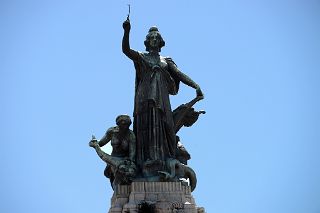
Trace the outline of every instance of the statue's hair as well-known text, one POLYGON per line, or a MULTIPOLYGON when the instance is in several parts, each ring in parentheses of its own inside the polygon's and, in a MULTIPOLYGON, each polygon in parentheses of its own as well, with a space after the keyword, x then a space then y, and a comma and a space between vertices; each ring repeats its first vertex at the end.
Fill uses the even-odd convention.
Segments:
POLYGON ((160 40, 159 52, 161 52, 161 49, 164 45, 165 47, 165 42, 162 37, 157 27, 155 26, 154 26, 150 28, 147 35, 145 40, 144 42, 145 48, 146 46, 146 51, 149 51, 150 49, 149 43, 150 41, 150 37, 151 33, 156 32, 158 37, 160 40))
POLYGON ((116 124, 119 125, 121 121, 125 121, 127 124, 131 125, 132 121, 131 123, 131 119, 130 116, 126 115, 121 115, 117 116, 116 120, 116 124))

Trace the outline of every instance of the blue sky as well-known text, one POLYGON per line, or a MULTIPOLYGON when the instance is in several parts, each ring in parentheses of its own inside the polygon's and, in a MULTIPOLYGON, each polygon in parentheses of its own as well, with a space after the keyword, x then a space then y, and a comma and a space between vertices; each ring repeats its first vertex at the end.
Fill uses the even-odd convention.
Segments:
MULTIPOLYGON (((17 1, 1 0, 0 5, 0 90, 1 94, 0 119, 1 142, 0 213, 33 213, 106 212, 110 205, 112 189, 103 175, 104 164, 87 145, 93 133, 98 138, 102 137, 107 128, 115 125, 115 117, 120 114, 132 114, 134 89, 134 64, 121 53, 122 24, 128 13, 127 3, 131 3, 131 48, 144 51, 143 41, 150 26, 157 25, 166 43, 160 54, 172 57, 180 69, 200 85, 206 98, 194 107, 208 111, 193 127, 182 129, 180 133, 181 140, 192 155, 190 165, 197 172, 198 185, 193 194, 199 206, 204 206, 209 213, 320 213, 320 48, 320 2, 316 0, 268 0, 185 1, 104 1, 100 0, 84 1, 51 1, 43 0, 17 1)), ((173 107, 190 100, 195 96, 195 90, 183 85, 178 95, 170 97, 173 107)))

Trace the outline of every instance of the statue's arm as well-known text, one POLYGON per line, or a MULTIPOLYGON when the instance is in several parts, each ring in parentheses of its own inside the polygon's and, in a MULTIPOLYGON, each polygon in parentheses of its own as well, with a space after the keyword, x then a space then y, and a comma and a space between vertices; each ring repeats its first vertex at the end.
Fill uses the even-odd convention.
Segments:
POLYGON ((114 128, 109 128, 105 134, 99 141, 99 143, 98 143, 100 147, 104 146, 105 145, 112 139, 113 129, 114 128))
POLYGON ((137 51, 133 50, 130 48, 129 37, 131 27, 129 18, 123 24, 124 33, 122 41, 122 50, 124 54, 132 60, 134 61, 138 61, 140 57, 140 55, 137 51))
POLYGON ((167 60, 169 68, 170 69, 171 69, 180 81, 189 86, 197 90, 197 96, 203 97, 203 94, 201 90, 199 85, 194 82, 191 78, 179 70, 178 68, 172 60, 167 60))
POLYGON ((99 145, 97 140, 94 138, 89 142, 89 146, 94 148, 96 151, 96 152, 101 159, 105 162, 110 163, 110 162, 113 163, 110 161, 110 157, 107 153, 103 152, 99 145))
POLYGON ((101 159, 105 162, 108 162, 108 158, 106 153, 102 151, 103 150, 99 147, 101 146, 96 146, 94 147, 96 151, 96 152, 101 159))

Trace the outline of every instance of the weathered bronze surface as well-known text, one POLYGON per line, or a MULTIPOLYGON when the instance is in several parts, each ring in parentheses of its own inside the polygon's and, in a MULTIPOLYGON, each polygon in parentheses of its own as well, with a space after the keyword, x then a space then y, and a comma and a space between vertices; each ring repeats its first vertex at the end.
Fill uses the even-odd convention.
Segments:
POLYGON ((117 126, 109 128, 103 138, 98 142, 94 135, 88 146, 94 147, 98 155, 101 159, 107 163, 104 173, 106 177, 110 179, 111 184, 113 188, 119 184, 127 184, 131 183, 133 179, 136 175, 135 155, 136 151, 136 139, 134 133, 128 128, 131 124, 131 118, 127 115, 119 115, 116 119, 117 126), (111 155, 108 154, 102 151, 100 147, 106 145, 110 140, 113 149, 111 155))
POLYGON ((122 50, 125 55, 133 61, 136 73, 133 121, 133 132, 129 128, 131 122, 130 117, 126 115, 120 115, 116 120, 117 126, 109 128, 101 140, 92 139, 89 145, 95 149, 100 158, 108 164, 105 170, 105 175, 110 179, 112 186, 129 184, 136 181, 142 182, 175 182, 182 181, 181 178, 189 179, 191 190, 194 190, 197 181, 195 172, 191 168, 187 166, 187 162, 190 158, 190 154, 183 146, 177 133, 183 126, 188 127, 192 126, 197 120, 200 114, 204 114, 204 111, 195 111, 193 105, 204 98, 200 86, 185 74, 180 71, 172 58, 160 56, 161 48, 165 46, 165 42, 156 26, 150 28, 144 42, 146 48, 146 52, 142 52, 136 51, 130 48, 129 37, 131 27, 129 16, 123 23, 124 34, 122 41, 122 50), (196 90, 196 96, 188 103, 181 105, 172 111, 169 96, 178 94, 180 81, 196 90), (100 147, 108 143, 110 140, 113 150, 111 155, 104 153, 100 147))

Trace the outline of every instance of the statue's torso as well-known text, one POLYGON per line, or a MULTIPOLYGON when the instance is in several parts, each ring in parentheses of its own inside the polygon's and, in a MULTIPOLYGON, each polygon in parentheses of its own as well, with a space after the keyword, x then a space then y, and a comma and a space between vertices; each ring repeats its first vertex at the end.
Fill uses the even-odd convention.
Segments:
POLYGON ((168 89, 174 82, 168 71, 168 63, 166 62, 166 58, 158 55, 152 55, 148 53, 141 53, 141 69, 138 74, 138 79, 139 79, 136 92, 136 103, 135 107, 138 109, 137 113, 144 111, 147 108, 143 107, 150 101, 153 101, 156 107, 164 111, 171 110, 169 98, 169 93, 168 89))
POLYGON ((111 143, 113 149, 112 154, 112 156, 121 157, 127 157, 129 153, 130 134, 130 131, 128 131, 128 133, 124 135, 120 135, 119 130, 114 129, 112 136, 111 143))
POLYGON ((148 67, 148 71, 152 71, 152 69, 154 66, 158 66, 163 70, 167 70, 168 66, 167 62, 166 62, 165 58, 159 55, 152 55, 148 53, 144 53, 142 58, 144 62, 147 66, 148 67))

